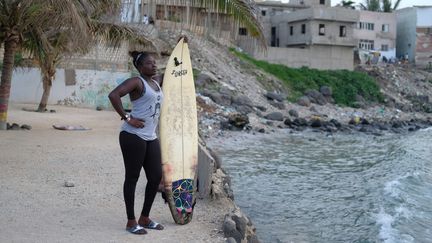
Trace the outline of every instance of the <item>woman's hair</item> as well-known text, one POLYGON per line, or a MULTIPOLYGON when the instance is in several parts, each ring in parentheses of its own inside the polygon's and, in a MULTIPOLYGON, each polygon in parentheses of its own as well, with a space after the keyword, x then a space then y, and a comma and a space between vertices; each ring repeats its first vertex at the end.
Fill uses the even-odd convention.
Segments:
POLYGON ((138 68, 138 67, 142 65, 144 60, 150 55, 148 52, 144 52, 133 51, 129 52, 129 54, 133 59, 133 65, 134 65, 137 70, 138 68))

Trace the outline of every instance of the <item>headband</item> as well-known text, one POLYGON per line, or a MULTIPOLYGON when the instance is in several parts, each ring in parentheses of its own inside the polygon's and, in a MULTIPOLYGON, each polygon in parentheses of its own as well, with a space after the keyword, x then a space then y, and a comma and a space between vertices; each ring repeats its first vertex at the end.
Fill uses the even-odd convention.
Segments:
POLYGON ((137 56, 137 57, 134 62, 135 66, 137 67, 138 66, 137 63, 139 59, 142 55, 144 53, 139 53, 137 56))

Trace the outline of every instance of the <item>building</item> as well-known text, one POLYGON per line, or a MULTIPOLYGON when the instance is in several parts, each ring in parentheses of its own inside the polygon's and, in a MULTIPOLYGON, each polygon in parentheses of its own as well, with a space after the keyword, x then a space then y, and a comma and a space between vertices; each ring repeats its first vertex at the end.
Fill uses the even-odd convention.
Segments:
POLYGON ((420 66, 429 66, 432 61, 432 6, 416 6, 402 9, 396 11, 397 25, 396 55, 399 57, 403 57, 407 56, 409 61, 420 66))
POLYGON ((396 56, 396 13, 390 13, 366 11, 355 11, 359 13, 359 18, 353 35, 357 43, 357 48, 360 54, 359 57, 363 60, 368 59, 363 57, 373 53, 379 53, 378 56, 387 58, 387 60, 394 59, 396 56))
POLYGON ((344 69, 353 70, 354 66, 353 55, 353 48, 357 45, 356 41, 353 37, 354 28, 359 18, 357 11, 353 11, 348 9, 327 7, 326 4, 330 5, 330 1, 323 1, 317 0, 309 3, 315 3, 313 7, 305 8, 296 8, 296 10, 291 12, 285 11, 270 17, 270 31, 266 32, 269 40, 269 47, 267 53, 261 53, 255 52, 254 56, 259 59, 266 60, 270 62, 282 64, 292 67, 299 67, 306 66, 311 68, 324 69, 344 69))

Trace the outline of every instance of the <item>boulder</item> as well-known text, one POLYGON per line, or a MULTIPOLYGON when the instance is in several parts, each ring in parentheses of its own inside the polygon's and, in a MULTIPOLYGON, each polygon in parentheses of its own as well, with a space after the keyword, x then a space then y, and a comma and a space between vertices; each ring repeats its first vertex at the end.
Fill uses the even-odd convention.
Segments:
POLYGON ((267 99, 271 100, 275 100, 279 102, 281 102, 285 101, 287 97, 286 96, 286 95, 278 93, 272 92, 268 92, 264 95, 267 99))
POLYGON ((284 118, 282 113, 280 112, 273 112, 271 113, 270 113, 264 116, 264 118, 269 119, 267 120, 283 121, 283 117, 284 118))
POLYGON ((299 117, 299 115, 297 111, 293 109, 290 109, 288 112, 290 116, 295 117, 295 118, 299 117))
POLYGON ((307 96, 303 96, 299 98, 297 102, 297 104, 303 106, 308 107, 312 104, 311 103, 310 99, 307 96))
POLYGON ((309 90, 305 93, 308 98, 309 98, 312 103, 315 103, 321 105, 325 105, 327 102, 326 98, 320 92, 316 90, 309 90))
POLYGON ((321 86, 320 88, 320 92, 323 96, 327 97, 331 97, 332 95, 332 89, 328 86, 321 86))

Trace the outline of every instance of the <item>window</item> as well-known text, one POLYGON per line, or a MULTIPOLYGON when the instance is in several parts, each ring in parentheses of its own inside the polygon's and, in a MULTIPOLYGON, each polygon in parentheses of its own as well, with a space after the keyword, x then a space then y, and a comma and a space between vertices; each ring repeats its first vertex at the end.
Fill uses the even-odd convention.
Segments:
POLYGON ((320 36, 324 36, 325 34, 325 25, 323 24, 319 24, 319 34, 320 36))
POLYGON ((358 28, 360 29, 373 30, 374 30, 374 23, 363 22, 359 22, 358 24, 358 28))
POLYGON ((241 28, 243 27, 239 28, 239 35, 241 35, 246 36, 247 34, 247 29, 245 28, 241 28))
POLYGON ((383 24, 382 27, 382 32, 389 32, 389 24, 383 24))
POLYGON ((306 24, 302 24, 301 27, 301 33, 304 34, 306 33, 306 24))
POLYGON ((262 16, 266 16, 266 11, 264 10, 261 11, 262 16))
POLYGON ((381 51, 388 51, 389 47, 388 49, 388 45, 383 45, 385 44, 381 45, 381 51))
POLYGON ((290 35, 293 35, 293 26, 290 26, 290 35))
POLYGON ((361 39, 359 43, 359 48, 361 49, 370 50, 374 50, 374 41, 372 40, 363 40, 361 39))
POLYGON ((320 4, 323 5, 325 5, 325 0, 320 0, 320 4))
POLYGON ((339 32, 339 36, 342 37, 346 37, 346 26, 340 26, 339 32))

